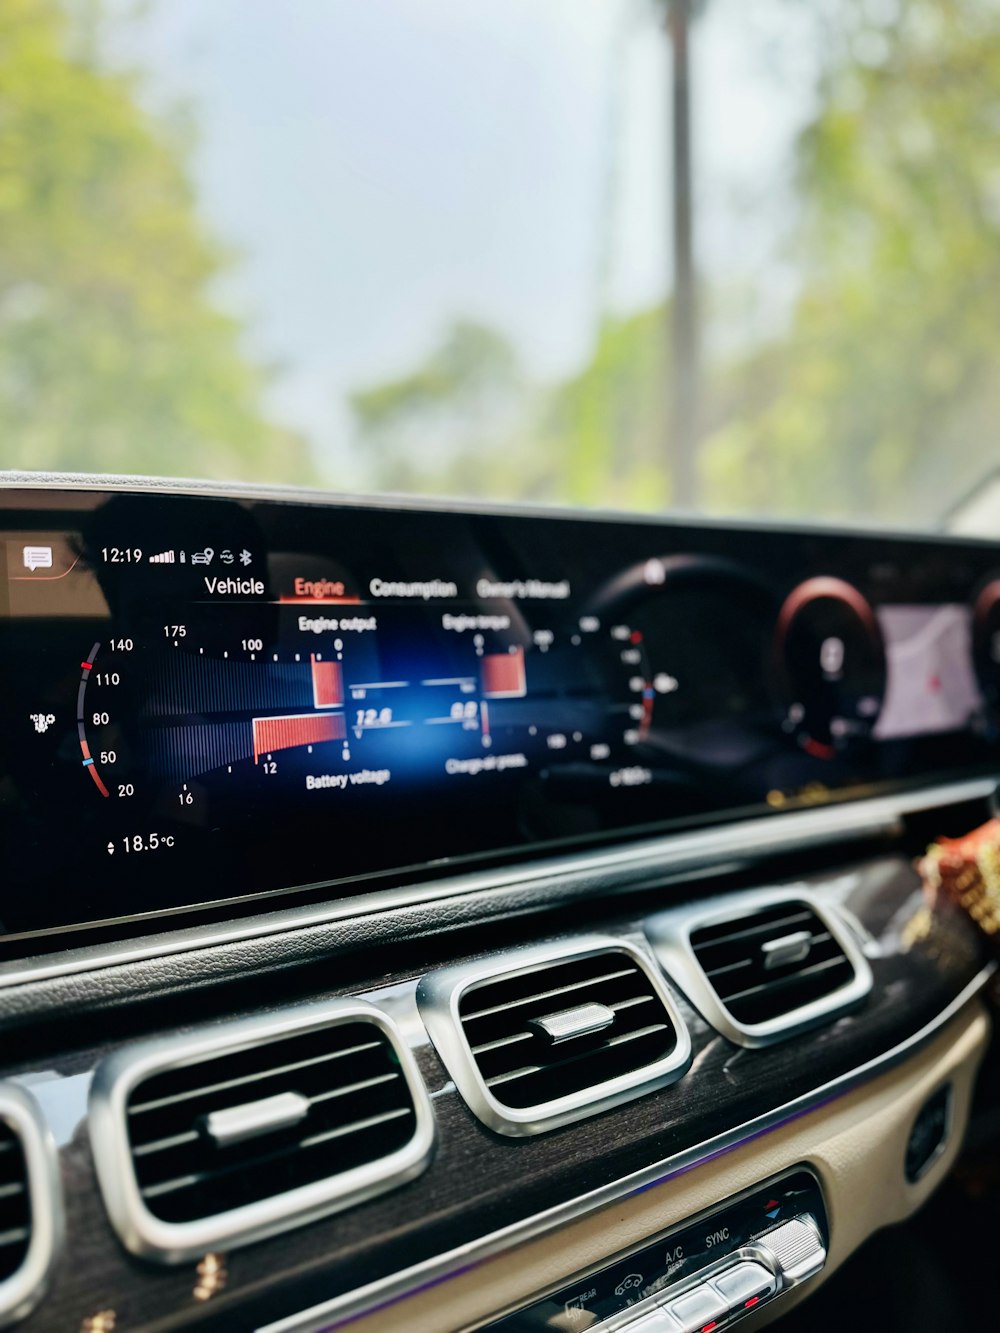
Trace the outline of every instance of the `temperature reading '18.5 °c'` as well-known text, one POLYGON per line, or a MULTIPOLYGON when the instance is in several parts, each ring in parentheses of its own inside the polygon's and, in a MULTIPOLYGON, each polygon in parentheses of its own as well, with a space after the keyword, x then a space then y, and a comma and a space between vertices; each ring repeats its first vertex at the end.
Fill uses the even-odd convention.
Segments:
POLYGON ((128 855, 172 849, 176 844, 175 835, 152 832, 127 835, 116 841, 109 841, 107 845, 107 851, 109 855, 114 855, 119 849, 128 855))

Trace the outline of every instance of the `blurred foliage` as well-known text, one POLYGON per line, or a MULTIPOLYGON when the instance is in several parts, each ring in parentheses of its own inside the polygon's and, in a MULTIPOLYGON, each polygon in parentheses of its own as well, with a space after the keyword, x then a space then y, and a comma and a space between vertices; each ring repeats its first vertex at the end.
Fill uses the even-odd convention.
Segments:
POLYGON ((144 472, 304 481, 312 468, 303 442, 268 422, 261 411, 264 376, 242 353, 239 322, 221 312, 212 299, 212 286, 226 270, 226 257, 201 226, 186 160, 189 145, 141 110, 137 77, 102 68, 98 53, 103 10, 97 1, 72 7, 76 22, 59 0, 2 0, 0 7, 0 434, 2 467, 144 472))
MULTIPOLYGON (((796 285, 785 322, 752 339, 726 337, 725 292, 705 290, 706 359, 700 464, 703 505, 710 509, 930 521, 994 462, 1000 410, 1000 11, 997 0, 817 0, 811 11, 820 63, 813 111, 798 140, 787 252, 776 257, 796 285)), ((269 375, 245 353, 241 326, 215 296, 231 261, 200 221, 190 169, 191 135, 144 110, 144 83, 101 60, 102 36, 123 12, 105 0, 1 0, 0 22, 0 465, 309 481, 316 475, 306 443, 268 420, 264 405, 269 375)), ((585 363, 561 383, 535 382, 503 332, 458 319, 417 366, 353 393, 350 401, 365 480, 380 489, 516 497, 655 509, 670 503, 669 307, 662 303, 630 314, 602 312, 585 363)), ((759 277, 759 307, 770 309, 766 267, 759 277)), ((662 7, 650 4, 647 22, 662 31, 662 7)))
POLYGON ((368 472, 376 489, 402 492, 481 494, 496 481, 502 486, 503 458, 524 400, 530 392, 514 348, 502 334, 468 320, 456 322, 424 362, 400 377, 353 393, 351 406, 366 448, 368 472))
POLYGON ((1000 7, 992 0, 840 0, 826 7, 826 62, 816 116, 801 135, 798 151, 798 191, 803 211, 796 258, 801 277, 800 295, 786 334, 723 375, 730 418, 704 444, 705 497, 713 507, 841 514, 863 513, 899 521, 930 520, 985 473, 998 456, 1000 401, 1000 7))
POLYGON ((668 310, 662 306, 627 317, 605 316, 599 327, 593 356, 580 373, 550 393, 541 427, 541 448, 551 456, 554 467, 550 486, 556 495, 579 504, 660 509, 669 500, 669 476, 663 460, 663 442, 667 436, 667 396, 663 387, 669 371, 668 310))
MULTIPOLYGON (((871 517, 907 522, 932 521, 997 459, 1000 395, 1000 8, 996 0, 818 0, 816 42, 825 55, 813 115, 797 144, 797 208, 791 254, 799 294, 780 334, 724 357, 715 352, 706 367, 700 464, 703 506, 710 510, 871 517)), ((508 432, 491 440, 482 421, 468 434, 450 408, 464 400, 439 379, 434 390, 435 432, 450 443, 431 472, 422 467, 420 434, 409 434, 401 395, 376 432, 365 412, 357 411, 361 439, 379 457, 399 456, 404 434, 410 459, 399 476, 421 489, 655 508, 669 502, 668 324, 663 306, 631 316, 602 318, 588 363, 567 382, 521 395, 508 432)), ((708 334, 721 309, 717 293, 706 292, 708 334)))
POLYGON ((665 311, 661 308, 625 318, 606 318, 600 327, 594 356, 579 374, 561 385, 540 388, 528 382, 511 345, 500 333, 476 324, 456 321, 427 360, 406 375, 354 393, 351 403, 374 486, 379 489, 430 494, 462 494, 488 498, 512 496, 536 500, 610 505, 635 503, 637 492, 644 507, 657 507, 666 501, 666 475, 659 458, 664 429, 663 369, 667 364, 665 311))

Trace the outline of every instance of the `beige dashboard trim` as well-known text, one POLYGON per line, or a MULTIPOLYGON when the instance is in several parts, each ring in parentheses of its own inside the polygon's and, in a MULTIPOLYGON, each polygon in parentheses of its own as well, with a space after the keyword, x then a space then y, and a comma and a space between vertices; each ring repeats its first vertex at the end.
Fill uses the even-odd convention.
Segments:
POLYGON ((979 1003, 951 1023, 934 1043, 905 1064, 835 1102, 667 1185, 608 1208, 557 1233, 489 1262, 434 1293, 426 1293, 350 1325, 351 1333, 441 1333, 482 1327, 482 1321, 563 1283, 572 1272, 594 1264, 800 1163, 810 1165, 821 1180, 830 1220, 830 1243, 825 1270, 740 1327, 749 1331, 767 1325, 818 1288, 861 1243, 880 1228, 907 1218, 923 1203, 952 1167, 967 1124, 975 1075, 987 1046, 991 1020, 979 1003), (917 1185, 907 1185, 903 1170, 906 1144, 914 1118, 927 1097, 949 1080, 953 1083, 955 1114, 949 1146, 930 1171, 917 1185))
MULTIPOLYGON (((938 1017, 904 1042, 845 1075, 757 1119, 616 1182, 409 1269, 263 1327, 257 1333, 313 1333, 349 1326, 354 1333, 447 1333, 475 1326, 469 1293, 484 1289, 494 1263, 510 1263, 513 1278, 491 1305, 483 1304, 475 1317, 480 1323, 540 1292, 545 1284, 521 1282, 517 1275, 530 1272, 525 1256, 534 1245, 550 1246, 577 1226, 596 1224, 605 1246, 595 1255, 573 1251, 573 1259, 544 1279, 551 1284, 702 1209, 706 1202, 664 1216, 631 1239, 614 1244, 607 1242, 606 1219, 614 1208, 627 1215, 646 1198, 669 1199, 684 1197, 686 1175, 709 1170, 719 1189, 708 1202, 712 1204, 800 1161, 815 1163, 816 1127, 827 1120, 835 1124, 843 1106, 868 1105, 886 1081, 893 1088, 902 1088, 941 1053, 959 1049, 958 1035, 979 1018, 975 1065, 985 1046, 989 1024, 981 1003, 964 1012, 995 973, 998 965, 990 962, 938 1017), (781 1143, 800 1126, 810 1126, 801 1142, 796 1136, 797 1153, 779 1166, 771 1165, 770 1143, 781 1143), (751 1162, 745 1178, 730 1188, 723 1164, 731 1160, 751 1162), (442 1313, 451 1307, 453 1289, 467 1300, 462 1322, 448 1322, 442 1313), (416 1322, 428 1308, 430 1322, 416 1322)), ((905 1186, 917 1207, 947 1172, 967 1121, 968 1097, 962 1098, 957 1076, 952 1145, 915 1186, 905 1186)), ((835 1229, 841 1224, 837 1210, 831 1205, 831 1223, 835 1229)), ((833 1236, 833 1255, 839 1254, 839 1238, 833 1236)), ((903 1146, 899 1149, 899 1173, 902 1180, 903 1146)), ((974 1067, 967 1074, 970 1088, 974 1067)))

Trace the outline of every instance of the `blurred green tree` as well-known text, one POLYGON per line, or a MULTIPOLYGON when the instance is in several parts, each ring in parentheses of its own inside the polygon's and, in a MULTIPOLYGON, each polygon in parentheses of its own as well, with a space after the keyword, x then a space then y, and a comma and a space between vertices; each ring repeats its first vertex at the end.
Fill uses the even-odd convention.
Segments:
MULTIPOLYGON (((997 0, 822 0, 814 10, 816 49, 823 52, 813 111, 798 138, 789 249, 781 257, 794 273, 798 291, 790 316, 767 337, 739 349, 725 336, 727 292, 705 291, 705 325, 710 335, 699 460, 703 503, 712 510, 932 522, 1000 457, 996 436, 1000 419, 1000 12, 997 0)), ((463 387, 435 378, 433 419, 448 443, 426 488, 654 508, 670 502, 670 478, 664 474, 669 403, 664 387, 669 322, 663 304, 628 316, 601 316, 591 356, 576 375, 520 398, 521 413, 492 439, 486 411, 469 420, 463 387)), ((422 408, 406 423, 416 374, 385 387, 395 407, 381 418, 355 408, 362 438, 375 457, 386 457, 399 486, 420 479, 431 417, 422 408)), ((503 403, 501 379, 495 379, 496 404, 503 403)))
POLYGON ((542 422, 542 436, 553 459, 553 488, 575 502, 586 505, 660 508, 670 502, 670 478, 664 466, 669 425, 663 381, 669 366, 667 343, 669 324, 663 305, 628 316, 607 315, 600 324, 594 354, 581 372, 552 390, 542 422))
POLYGON ((515 351, 502 333, 474 321, 458 320, 445 332, 439 343, 416 368, 396 378, 353 392, 350 401, 368 474, 377 489, 404 492, 480 495, 529 494, 540 479, 537 461, 517 433, 530 409, 531 393, 515 351))
POLYGON ((798 141, 798 192, 802 214, 795 243, 800 292, 788 329, 721 376, 715 390, 727 403, 726 421, 707 439, 702 453, 706 492, 714 507, 840 515, 862 514, 907 522, 934 520, 1000 456, 1000 25, 997 0, 841 0, 820 10, 826 55, 815 114, 798 141))
POLYGON ((217 307, 211 293, 228 260, 200 222, 186 160, 189 144, 142 109, 137 76, 103 67, 98 52, 103 14, 100 0, 82 7, 57 0, 4 0, 0 8, 0 434, 2 467, 142 472, 307 481, 314 470, 303 441, 268 422, 261 406, 266 376, 243 354, 240 324, 217 307))
POLYGON ((595 505, 639 505, 655 508, 669 500, 669 482, 661 466, 666 403, 662 388, 667 323, 662 306, 627 317, 606 317, 599 329, 594 354, 582 370, 563 383, 538 387, 527 382, 513 348, 502 334, 478 324, 457 321, 429 357, 411 372, 352 394, 351 402, 359 438, 374 484, 383 489, 492 498, 500 496, 595 505))

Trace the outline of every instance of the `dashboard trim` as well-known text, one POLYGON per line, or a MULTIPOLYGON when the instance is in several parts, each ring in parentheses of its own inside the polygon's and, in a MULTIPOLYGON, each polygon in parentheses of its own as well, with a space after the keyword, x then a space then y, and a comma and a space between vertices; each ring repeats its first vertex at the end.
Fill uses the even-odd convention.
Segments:
POLYGON ((342 1328, 359 1318, 395 1304, 421 1291, 438 1285, 515 1246, 537 1238, 604 1207, 681 1175, 826 1105, 867 1080, 892 1068, 933 1038, 975 998, 997 972, 998 963, 990 961, 932 1021, 893 1048, 804 1095, 709 1140, 602 1187, 398 1273, 258 1328, 256 1333, 315 1333, 342 1328))
POLYGON ((692 1045, 689 1031, 651 955, 624 938, 596 935, 504 952, 479 961, 434 971, 421 979, 417 992, 419 1011, 429 1036, 465 1102, 488 1128, 512 1138, 542 1133, 617 1106, 672 1083, 683 1076, 691 1062, 692 1045), (632 1073, 590 1087, 586 1090, 522 1109, 501 1103, 489 1090, 466 1038, 460 1014, 461 999, 468 989, 484 981, 510 978, 545 964, 563 962, 610 952, 623 953, 638 965, 668 1015, 677 1041, 671 1054, 632 1073))
POLYGON ((439 881, 375 891, 329 903, 268 912, 235 921, 71 950, 60 956, 42 956, 0 963, 0 989, 312 928, 498 890, 516 899, 543 891, 549 906, 585 897, 594 891, 590 877, 601 876, 600 892, 609 893, 608 875, 621 877, 614 889, 623 890, 705 870, 717 873, 804 849, 899 834, 905 816, 953 804, 988 800, 997 790, 996 778, 984 777, 922 787, 890 795, 845 799, 822 808, 781 813, 530 863, 502 871, 474 872, 439 881))
POLYGON ((599 507, 582 508, 518 500, 501 504, 476 499, 388 492, 370 494, 287 485, 190 478, 0 469, 0 492, 12 494, 33 490, 71 494, 126 492, 130 494, 173 495, 265 502, 362 507, 374 511, 398 510, 567 519, 583 523, 607 521, 668 527, 693 523, 710 530, 760 531, 814 534, 850 534, 887 537, 894 540, 934 540, 962 549, 996 549, 997 541, 982 536, 853 520, 836 522, 813 519, 760 518, 737 515, 706 515, 689 512, 625 510, 599 507))

